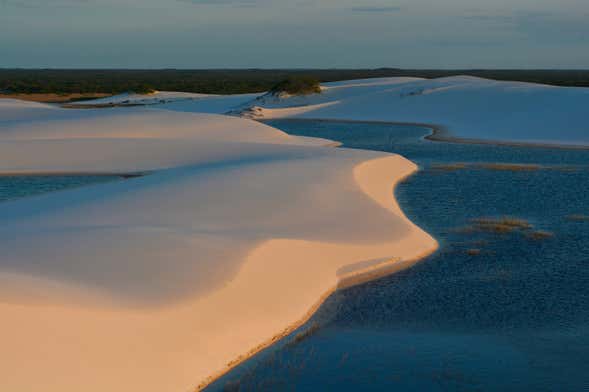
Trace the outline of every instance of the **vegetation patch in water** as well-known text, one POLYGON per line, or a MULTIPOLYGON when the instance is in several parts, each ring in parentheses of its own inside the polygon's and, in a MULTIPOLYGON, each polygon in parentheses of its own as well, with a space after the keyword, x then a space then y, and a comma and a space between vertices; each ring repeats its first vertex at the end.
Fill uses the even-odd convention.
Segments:
POLYGON ((589 215, 581 214, 574 214, 566 217, 568 221, 580 222, 589 221, 589 215))
POLYGON ((526 234, 526 237, 533 240, 542 240, 550 238, 554 236, 555 235, 551 232, 542 230, 536 230, 538 231, 533 231, 526 234))
POLYGON ((295 345, 301 342, 309 337, 313 335, 318 331, 320 327, 318 323, 315 322, 308 327, 306 328, 302 331, 296 334, 291 341, 287 343, 287 346, 290 346, 295 345))
POLYGON ((431 165, 431 169, 435 171, 453 171, 465 169, 481 169, 501 171, 534 171, 546 168, 545 166, 534 164, 527 164, 505 163, 498 162, 482 163, 473 163, 456 162, 452 163, 437 163, 431 165))
POLYGON ((450 163, 446 164, 432 164, 431 169, 438 171, 452 171, 459 170, 467 168, 467 164, 463 163, 450 163))
POLYGON ((483 163, 475 166, 478 167, 489 170, 508 171, 532 171, 539 170, 543 168, 543 166, 535 164, 524 164, 502 163, 483 163))
MULTIPOLYGON (((554 237, 554 233, 544 230, 535 230, 532 224, 526 220, 518 218, 505 216, 498 218, 489 217, 470 219, 471 225, 454 230, 454 232, 464 234, 484 233, 504 235, 508 234, 519 233, 523 235, 527 239, 539 241, 554 237)), ((475 246, 476 242, 472 242, 470 246, 462 249, 468 256, 477 256, 482 253, 481 246, 475 246)), ((485 241, 481 241, 481 245, 485 245, 485 241)))
POLYGON ((532 225, 527 221, 522 219, 510 217, 503 217, 501 218, 480 218, 472 219, 471 222, 473 223, 472 227, 475 231, 479 231, 497 233, 510 233, 515 231, 519 231, 531 229, 532 225))
POLYGON ((477 256, 481 254, 481 249, 475 248, 471 248, 473 249, 467 249, 466 253, 470 256, 477 256))

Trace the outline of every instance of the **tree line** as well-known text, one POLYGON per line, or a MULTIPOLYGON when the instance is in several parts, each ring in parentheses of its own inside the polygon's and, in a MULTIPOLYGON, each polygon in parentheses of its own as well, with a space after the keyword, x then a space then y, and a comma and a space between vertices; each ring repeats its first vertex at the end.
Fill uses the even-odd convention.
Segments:
POLYGON ((513 80, 565 86, 578 86, 589 87, 589 71, 585 70, 418 70, 387 68, 377 69, 313 69, 279 70, 254 69, 232 70, 183 70, 171 69, 155 70, 53 69, 0 69, 0 93, 51 93, 60 94, 83 93, 103 93, 114 94, 131 91, 146 92, 154 90, 194 92, 212 94, 225 94, 254 93, 270 90, 279 83, 292 77, 299 78, 304 77, 322 82, 379 77, 408 76, 431 78, 458 75, 468 75, 501 80, 513 80))

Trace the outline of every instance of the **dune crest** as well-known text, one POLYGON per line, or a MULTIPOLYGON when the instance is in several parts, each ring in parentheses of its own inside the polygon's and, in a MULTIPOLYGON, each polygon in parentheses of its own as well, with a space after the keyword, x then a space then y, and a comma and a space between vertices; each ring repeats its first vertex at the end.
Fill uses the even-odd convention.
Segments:
POLYGON ((336 288, 352 284, 405 267, 437 247, 436 241, 409 221, 396 204, 392 191, 395 184, 418 168, 397 154, 331 148, 334 142, 322 139, 295 137, 254 121, 232 117, 143 108, 66 110, 32 103, 0 103, 0 113, 12 113, 0 126, 0 173, 108 173, 143 172, 145 176, 0 203, 0 282, 1 346, 2 388, 8 390, 83 391, 181 391, 199 389, 215 377, 304 322, 321 301, 336 288))
POLYGON ((175 102, 163 103, 157 107, 175 111, 192 112, 230 113, 256 119, 296 118, 336 120, 372 121, 429 124, 444 132, 436 137, 447 140, 462 140, 470 142, 492 142, 576 146, 589 146, 589 128, 586 121, 586 108, 589 104, 589 88, 569 87, 559 87, 530 83, 492 80, 469 76, 453 76, 433 79, 398 77, 343 81, 323 84, 321 94, 281 97, 266 94, 206 97, 195 100, 179 100, 175 102))

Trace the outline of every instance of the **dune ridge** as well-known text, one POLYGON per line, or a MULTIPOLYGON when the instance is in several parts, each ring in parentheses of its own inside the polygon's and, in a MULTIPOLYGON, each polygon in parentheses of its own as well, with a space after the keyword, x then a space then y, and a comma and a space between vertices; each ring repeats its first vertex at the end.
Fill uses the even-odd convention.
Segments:
POLYGON ((559 87, 529 83, 499 81, 467 76, 457 76, 429 80, 425 79, 403 80, 396 78, 381 79, 377 82, 364 80, 326 84, 323 93, 316 96, 270 101, 257 108, 255 118, 303 118, 331 120, 376 121, 384 122, 428 124, 436 133, 432 140, 475 143, 490 143, 555 146, 589 146, 589 129, 584 118, 585 107, 589 102, 589 88, 559 87))
POLYGON ((437 129, 443 129, 444 133, 438 133, 436 140, 476 143, 484 142, 563 146, 589 146, 589 130, 585 118, 586 107, 589 103, 589 88, 573 87, 560 87, 530 83, 492 80, 469 76, 454 76, 434 79, 408 78, 382 78, 346 81, 322 84, 322 94, 282 97, 274 95, 209 97, 198 100, 170 102, 157 106, 171 111, 229 113, 256 119, 289 118, 299 118, 333 120, 372 121, 428 124, 437 129))
POLYGON ((0 344, 7 355, 0 357, 3 389, 23 391, 172 391, 201 389, 218 375, 302 324, 331 291, 405 267, 437 248, 437 242, 407 219, 394 200, 393 186, 418 168, 400 156, 388 153, 331 148, 333 141, 291 136, 255 121, 232 117, 143 108, 66 110, 42 105, 13 102, 4 105, 0 99, 0 114, 9 113, 0 124, 0 173, 113 173, 141 172, 149 175, 0 203, 0 231, 0 313, 2 320, 0 344))

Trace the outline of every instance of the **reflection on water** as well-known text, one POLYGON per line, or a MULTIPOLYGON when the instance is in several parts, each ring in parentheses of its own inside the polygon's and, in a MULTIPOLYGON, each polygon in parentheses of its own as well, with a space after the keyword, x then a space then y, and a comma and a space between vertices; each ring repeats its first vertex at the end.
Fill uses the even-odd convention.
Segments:
POLYGON ((261 353, 210 386, 207 390, 386 391, 504 391, 508 390, 577 391, 589 389, 589 220, 589 190, 589 151, 439 143, 421 140, 429 131, 420 128, 385 125, 317 122, 271 121, 272 125, 292 134, 338 139, 347 147, 397 152, 419 163, 423 170, 400 185, 395 193, 408 217, 433 235, 442 243, 439 251, 408 270, 333 294, 302 330, 312 328, 309 333, 296 332, 284 341, 261 353), (513 166, 505 163, 532 164, 534 169, 513 166))

